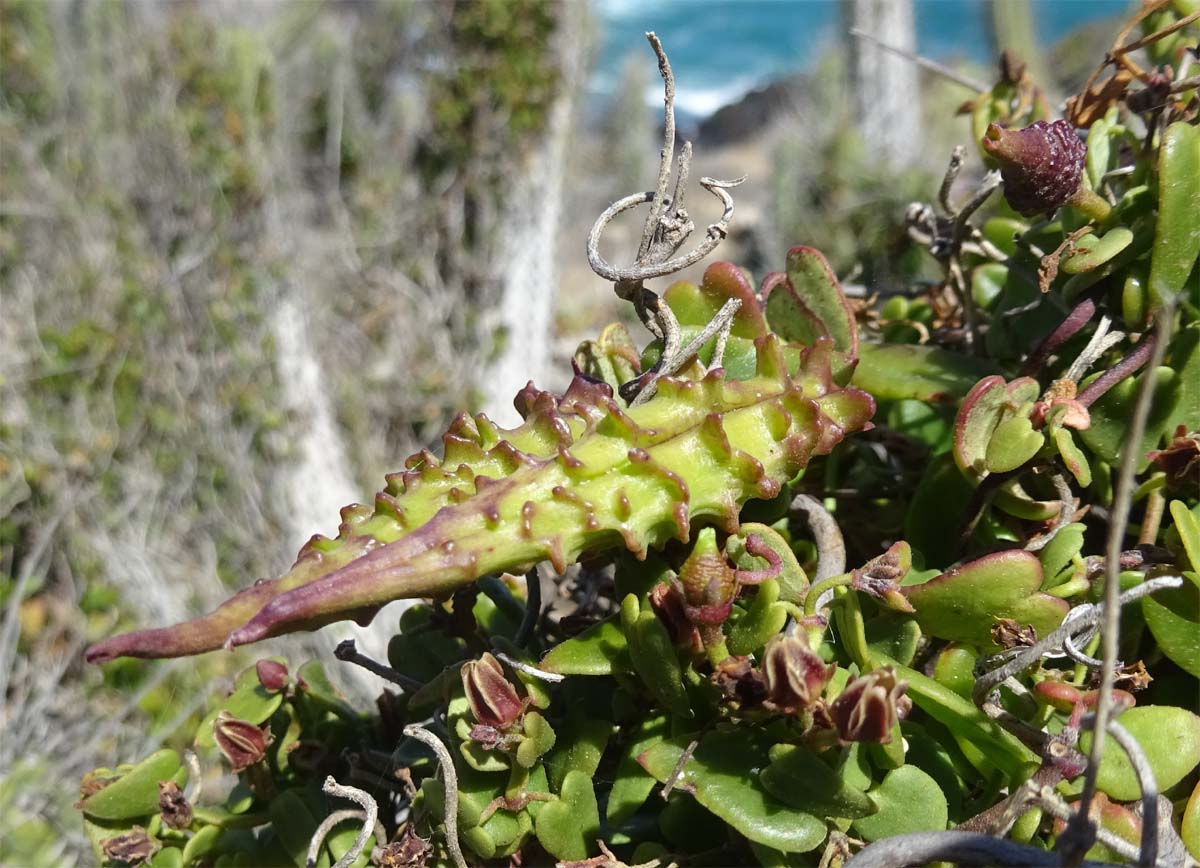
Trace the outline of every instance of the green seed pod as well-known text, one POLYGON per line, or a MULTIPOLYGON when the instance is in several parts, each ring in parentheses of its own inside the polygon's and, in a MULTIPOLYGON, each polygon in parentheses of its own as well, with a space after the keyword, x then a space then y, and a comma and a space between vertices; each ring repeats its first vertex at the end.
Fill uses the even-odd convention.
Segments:
POLYGON ((119 656, 174 657, 238 645, 350 618, 366 623, 387 601, 444 594, 494 572, 522 572, 546 558, 560 571, 584 553, 624 547, 639 557, 673 538, 689 541, 693 526, 717 525, 736 532, 740 506, 751 497, 771 499, 815 455, 828 453, 844 436, 865 426, 875 407, 870 395, 852 388, 837 388, 831 375, 832 342, 825 338, 800 351, 797 371, 790 370, 779 338, 769 334, 755 340, 756 370, 747 380, 731 380, 718 368, 699 378, 661 378, 655 398, 635 408, 624 408, 607 385, 578 377, 561 397, 527 387, 515 400, 527 421, 517 429, 505 432, 483 416, 459 416, 446 435, 443 460, 425 451, 412 457, 371 506, 347 506, 337 539, 313 538, 286 576, 244 589, 210 614, 178 626, 119 635, 90 648, 86 659, 99 663, 119 656))

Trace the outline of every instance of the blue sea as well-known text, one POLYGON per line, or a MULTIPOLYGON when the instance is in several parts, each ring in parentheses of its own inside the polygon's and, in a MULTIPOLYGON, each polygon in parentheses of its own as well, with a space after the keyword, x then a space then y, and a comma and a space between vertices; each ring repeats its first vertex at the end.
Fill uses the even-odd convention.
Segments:
MULTIPOLYGON (((642 53, 650 71, 645 101, 652 105, 661 105, 661 89, 643 33, 653 29, 663 41, 677 79, 677 107, 685 113, 701 119, 753 89, 782 76, 805 69, 839 33, 839 0, 598 0, 594 5, 602 26, 602 42, 589 89, 596 98, 611 97, 618 86, 623 65, 632 51, 642 53)), ((989 10, 983 0, 915 0, 917 52, 937 60, 963 58, 988 63, 992 59, 984 22, 989 10)), ((1056 41, 1078 25, 1096 19, 1111 19, 1115 24, 1134 4, 1128 0, 1033 0, 1037 37, 1044 45, 1056 41)))

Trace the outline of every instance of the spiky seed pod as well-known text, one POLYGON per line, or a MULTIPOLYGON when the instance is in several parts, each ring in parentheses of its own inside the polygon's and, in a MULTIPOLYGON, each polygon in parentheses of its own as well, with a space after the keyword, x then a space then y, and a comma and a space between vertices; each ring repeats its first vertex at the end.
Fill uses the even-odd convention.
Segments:
POLYGON ((904 711, 911 707, 911 701, 905 695, 908 684, 898 680, 894 669, 888 666, 874 670, 850 681, 830 706, 830 714, 842 743, 861 742, 890 743, 893 729, 904 711))
POLYGON ((1005 129, 994 123, 989 125, 982 143, 986 151, 998 161, 1004 184, 1004 196, 1011 207, 1023 216, 1029 217, 1051 212, 1067 202, 1080 187, 1086 152, 1086 147, 1070 124, 1063 119, 1052 122, 1038 121, 1020 130, 1005 129))
POLYGON ((313 538, 286 576, 245 588, 209 615, 179 625, 117 636, 89 648, 86 659, 98 663, 118 656, 165 657, 189 655, 352 618, 366 624, 387 601, 448 593, 489 573, 522 572, 546 558, 560 571, 582 554, 625 547, 639 557, 674 537, 687 542, 695 524, 737 529, 740 506, 752 497, 771 498, 817 454, 827 454, 846 434, 864 428, 875 409, 868 394, 834 384, 831 370, 832 342, 825 337, 800 352, 799 369, 792 373, 778 337, 769 334, 756 340, 756 372, 746 380, 729 380, 720 368, 701 376, 662 378, 655 398, 635 408, 624 408, 608 386, 578 376, 561 397, 527 387, 514 402, 527 420, 517 430, 503 431, 484 416, 459 416, 444 438, 444 458, 418 452, 376 498, 375 507, 347 506, 337 539, 313 538))

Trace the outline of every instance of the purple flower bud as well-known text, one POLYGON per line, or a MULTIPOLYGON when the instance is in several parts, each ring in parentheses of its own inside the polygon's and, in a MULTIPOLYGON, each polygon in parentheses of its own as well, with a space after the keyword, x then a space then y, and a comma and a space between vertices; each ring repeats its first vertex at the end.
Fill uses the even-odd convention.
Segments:
POLYGON ((829 709, 841 743, 860 742, 890 743, 891 733, 901 716, 901 702, 911 708, 911 702, 904 694, 908 686, 906 682, 898 681, 893 666, 877 669, 850 681, 829 709))
POLYGON ((191 825, 193 818, 193 810, 179 786, 174 781, 168 780, 159 782, 159 808, 165 825, 174 829, 185 829, 191 825))
POLYGON ((790 713, 809 708, 819 699, 826 685, 836 669, 836 664, 827 665, 810 647, 802 632, 791 635, 777 635, 769 641, 764 651, 761 669, 765 681, 766 691, 765 705, 779 711, 790 713))
POLYGON ((526 702, 522 700, 511 683, 506 678, 501 664, 493 655, 485 652, 479 660, 466 662, 460 671, 466 697, 476 720, 480 724, 498 729, 507 727, 517 720, 525 710, 526 702))
POLYGON ((1071 125, 1065 119, 1049 123, 1038 121, 1021 130, 1007 130, 994 123, 989 126, 982 142, 984 149, 998 162, 1004 184, 1004 195, 1010 206, 1023 216, 1030 217, 1054 211, 1069 200, 1080 187, 1086 149, 1071 125))
POLYGON ((151 857, 161 848, 161 844, 147 834, 144 828, 136 826, 130 831, 120 835, 104 839, 99 842, 100 849, 108 860, 128 865, 135 865, 148 863, 151 857))
POLYGON ((258 678, 263 687, 270 693, 275 693, 284 689, 289 681, 289 674, 287 666, 276 661, 268 659, 258 660, 255 665, 258 678))
POLYGON ((218 747, 231 764, 234 772, 240 772, 262 760, 268 747, 273 741, 268 729, 234 717, 225 711, 220 711, 213 723, 214 739, 218 747))

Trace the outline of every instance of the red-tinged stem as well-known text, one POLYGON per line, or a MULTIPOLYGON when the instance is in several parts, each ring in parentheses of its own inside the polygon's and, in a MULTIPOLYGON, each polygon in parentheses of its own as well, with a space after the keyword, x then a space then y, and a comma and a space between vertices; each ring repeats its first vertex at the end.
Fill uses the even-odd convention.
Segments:
POLYGON ((1096 310, 1095 301, 1089 298, 1080 302, 1051 334, 1047 336, 1022 365, 1021 376, 1031 376, 1039 370, 1049 356, 1074 336, 1091 320, 1096 310))
POLYGON ((1116 385, 1142 368, 1151 357, 1157 342, 1157 336, 1152 332, 1147 332, 1135 347, 1132 352, 1080 392, 1076 399, 1081 406, 1088 407, 1116 385))

